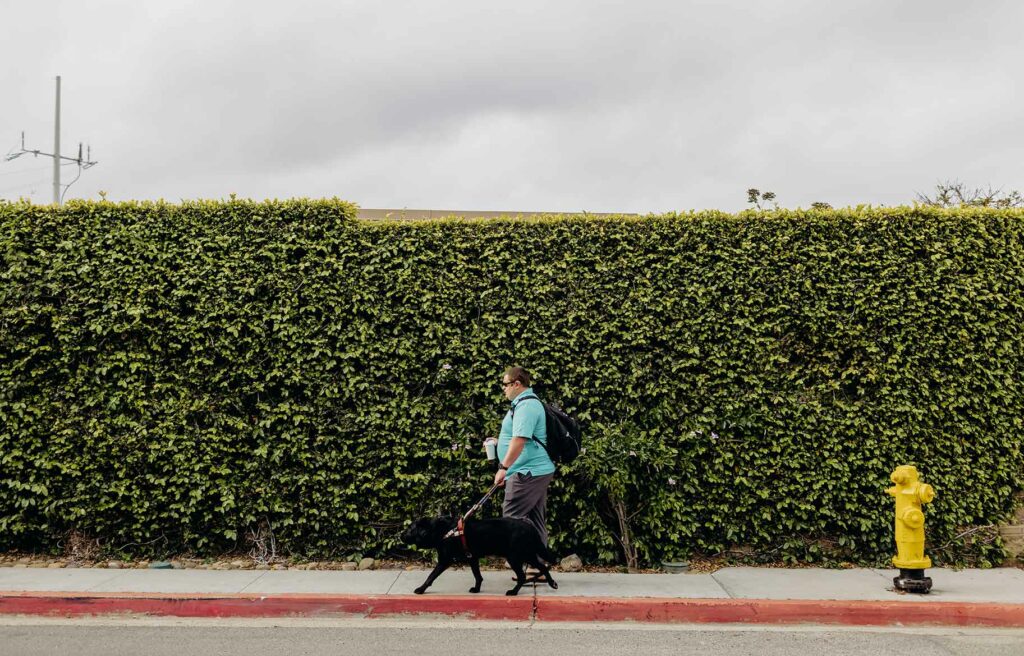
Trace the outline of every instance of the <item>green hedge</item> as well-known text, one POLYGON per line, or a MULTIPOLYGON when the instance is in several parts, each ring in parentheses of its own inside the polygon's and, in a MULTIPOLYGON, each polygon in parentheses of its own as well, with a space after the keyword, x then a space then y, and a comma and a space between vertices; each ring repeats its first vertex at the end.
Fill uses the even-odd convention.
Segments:
POLYGON ((928 510, 929 551, 938 562, 991 560, 1001 553, 985 527, 1007 516, 1024 484, 1021 438, 1024 407, 1024 213, 1018 210, 870 209, 729 214, 714 212, 629 218, 562 217, 386 223, 357 222, 354 206, 339 201, 233 202, 69 204, 62 208, 0 202, 0 548, 59 549, 70 530, 99 540, 111 554, 217 553, 247 547, 247 532, 267 522, 284 552, 312 557, 393 553, 402 524, 416 515, 468 507, 490 484, 479 440, 494 433, 506 406, 497 384, 504 366, 519 363, 536 373, 538 391, 576 413, 584 425, 588 451, 550 490, 550 522, 555 552, 577 551, 589 562, 622 560, 624 535, 641 563, 738 550, 752 559, 881 563, 893 553, 888 475, 897 463, 915 462, 939 495, 928 510))

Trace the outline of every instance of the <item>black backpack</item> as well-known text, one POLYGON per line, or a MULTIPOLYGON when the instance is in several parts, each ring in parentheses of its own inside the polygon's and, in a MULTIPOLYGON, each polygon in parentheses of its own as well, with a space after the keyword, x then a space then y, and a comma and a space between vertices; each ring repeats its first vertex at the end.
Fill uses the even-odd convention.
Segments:
MULTIPOLYGON (((544 409, 545 414, 547 437, 547 444, 535 439, 545 450, 554 464, 567 464, 575 460, 581 450, 581 431, 578 422, 554 404, 546 403, 534 395, 522 397, 520 401, 530 399, 538 400, 544 409)), ((515 406, 512 410, 513 418, 515 406)))

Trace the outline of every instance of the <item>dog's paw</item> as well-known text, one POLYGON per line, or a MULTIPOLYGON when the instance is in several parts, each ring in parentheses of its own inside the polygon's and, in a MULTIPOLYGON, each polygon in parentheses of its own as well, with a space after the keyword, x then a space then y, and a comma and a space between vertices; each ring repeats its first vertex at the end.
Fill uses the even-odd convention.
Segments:
POLYGON ((519 593, 517 589, 511 589, 506 591, 506 596, 515 596, 519 593))
POLYGON ((480 586, 474 586, 468 590, 468 592, 473 593, 479 593, 480 591, 480 586))
POLYGON ((419 587, 421 588, 416 588, 414 591, 415 594, 420 594, 420 595, 424 594, 424 593, 426 589, 425 587, 419 587))

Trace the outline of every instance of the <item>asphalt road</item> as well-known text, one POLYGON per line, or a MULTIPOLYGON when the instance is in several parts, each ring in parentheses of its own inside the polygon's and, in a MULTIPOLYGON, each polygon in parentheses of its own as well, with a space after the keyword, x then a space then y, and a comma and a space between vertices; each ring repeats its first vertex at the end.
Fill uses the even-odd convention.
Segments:
POLYGON ((920 654, 991 656, 1024 655, 1024 630, 892 629, 840 629, 823 627, 689 626, 678 627, 611 624, 506 624, 451 620, 221 620, 128 619, 110 620, 49 620, 37 618, 0 618, 0 652, 5 656, 67 655, 95 656, 167 656, 212 655, 276 656, 293 654, 335 656, 362 655, 443 656, 524 653, 534 656, 550 654, 559 656, 722 655, 780 656, 835 655, 910 656, 920 654))

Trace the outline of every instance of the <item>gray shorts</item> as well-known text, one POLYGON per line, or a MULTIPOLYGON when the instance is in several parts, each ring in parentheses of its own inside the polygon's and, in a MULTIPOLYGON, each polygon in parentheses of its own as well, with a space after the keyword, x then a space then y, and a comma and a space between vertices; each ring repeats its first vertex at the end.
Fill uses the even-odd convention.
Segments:
POLYGON ((554 474, 535 476, 527 472, 518 472, 506 478, 504 500, 502 508, 502 516, 510 518, 521 519, 527 521, 537 529, 543 544, 547 545, 548 535, 546 527, 546 499, 548 486, 553 478, 554 474))

